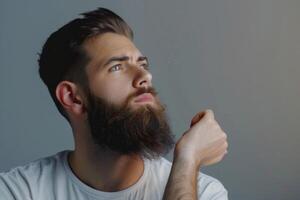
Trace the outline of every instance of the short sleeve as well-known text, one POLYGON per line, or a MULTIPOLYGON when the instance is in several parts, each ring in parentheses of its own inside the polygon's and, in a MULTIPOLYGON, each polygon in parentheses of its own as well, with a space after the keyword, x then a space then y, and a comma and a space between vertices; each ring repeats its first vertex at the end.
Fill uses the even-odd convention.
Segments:
POLYGON ((228 200, 228 192, 220 181, 214 178, 207 175, 201 173, 201 174, 202 175, 198 176, 198 189, 197 187, 198 195, 198 199, 201 200, 228 200))
POLYGON ((27 186, 26 188, 23 180, 16 174, 14 170, 10 171, 12 172, 4 173, 0 173, 0 200, 28 200, 32 198, 29 198, 27 186))
POLYGON ((13 193, 10 189, 6 182, 5 181, 3 177, 3 174, 0 173, 0 200, 14 200, 16 199, 13 194, 13 193))

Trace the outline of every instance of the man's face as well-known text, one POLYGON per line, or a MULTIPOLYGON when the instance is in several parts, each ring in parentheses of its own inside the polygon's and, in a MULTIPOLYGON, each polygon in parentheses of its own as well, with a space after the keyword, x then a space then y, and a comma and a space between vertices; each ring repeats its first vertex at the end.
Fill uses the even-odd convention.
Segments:
MULTIPOLYGON (((106 33, 99 36, 94 37, 85 42, 84 47, 91 60, 87 67, 87 73, 89 80, 89 85, 92 93, 107 100, 111 103, 117 106, 121 106, 127 100, 129 96, 134 94, 138 89, 143 88, 151 87, 152 74, 146 69, 147 60, 144 57, 131 41, 127 37, 112 33, 106 33)), ((133 109, 144 104, 134 102, 135 99, 131 98, 129 102, 133 109)), ((149 102, 147 103, 155 106, 155 102, 149 102)))
POLYGON ((174 139, 168 124, 164 106, 160 102, 154 89, 151 82, 152 76, 148 69, 148 64, 147 60, 127 37, 112 33, 106 33, 99 36, 97 36, 86 41, 83 46, 91 60, 86 67, 89 89, 87 98, 88 102, 88 120, 95 143, 99 145, 103 149, 107 148, 122 154, 140 154, 147 157, 154 157, 167 152, 174 145, 174 139))

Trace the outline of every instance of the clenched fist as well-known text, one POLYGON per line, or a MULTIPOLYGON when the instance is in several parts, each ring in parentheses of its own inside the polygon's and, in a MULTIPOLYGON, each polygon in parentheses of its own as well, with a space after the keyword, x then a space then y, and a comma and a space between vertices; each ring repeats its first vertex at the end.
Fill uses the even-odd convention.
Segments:
POLYGON ((214 164, 222 160, 227 151, 228 146, 226 133, 223 131, 215 119, 214 114, 212 110, 208 109, 195 115, 192 120, 190 129, 187 130, 177 142, 174 151, 174 158, 183 160, 194 164, 198 167, 203 166, 214 164))

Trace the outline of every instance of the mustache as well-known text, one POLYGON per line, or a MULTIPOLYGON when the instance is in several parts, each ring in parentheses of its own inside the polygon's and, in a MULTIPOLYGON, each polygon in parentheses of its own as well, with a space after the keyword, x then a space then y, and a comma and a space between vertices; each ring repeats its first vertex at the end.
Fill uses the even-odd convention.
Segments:
MULTIPOLYGON (((129 104, 130 100, 140 95, 146 93, 150 93, 156 100, 156 95, 157 97, 158 93, 154 87, 148 87, 146 88, 141 88, 139 89, 135 92, 129 95, 128 96, 126 100, 125 100, 121 106, 118 106, 118 108, 124 110, 128 109, 129 104)), ((92 111, 93 106, 95 106, 99 100, 104 101, 103 99, 99 97, 95 97, 91 91, 89 89, 87 95, 87 96, 90 103, 87 104, 87 110, 92 111)), ((112 105, 107 105, 110 106, 112 105)))
POLYGON ((134 98, 140 95, 145 93, 149 93, 152 94, 153 97, 156 97, 158 93, 154 87, 149 87, 147 88, 140 88, 139 90, 132 94, 128 96, 127 101, 128 102, 133 98, 134 98))
POLYGON ((145 93, 149 93, 153 95, 154 96, 158 95, 157 94, 157 92, 153 87, 150 87, 146 88, 142 88, 137 91, 137 92, 133 95, 138 96, 145 93))

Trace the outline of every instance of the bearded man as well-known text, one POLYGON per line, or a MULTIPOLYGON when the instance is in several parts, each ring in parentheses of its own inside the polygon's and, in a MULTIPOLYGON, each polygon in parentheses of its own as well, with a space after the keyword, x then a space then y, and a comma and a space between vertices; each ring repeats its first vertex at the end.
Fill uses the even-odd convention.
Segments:
POLYGON ((191 122, 191 126, 176 143, 168 122, 165 105, 160 102, 156 91, 152 84, 152 78, 147 57, 142 54, 133 43, 133 32, 126 22, 116 14, 106 8, 99 8, 93 11, 82 13, 83 17, 75 19, 50 35, 43 47, 39 60, 39 75, 47 87, 59 111, 69 123, 72 129, 76 149, 61 151, 54 155, 34 161, 24 166, 20 166, 0 174, 0 199, 11 200, 42 200, 127 199, 144 199, 148 200, 173 199, 227 200, 227 191, 218 180, 200 172, 202 166, 218 163, 226 153, 227 146, 226 135, 218 125, 211 110, 207 110, 197 113, 191 122), (166 160, 163 156, 174 148, 174 158, 173 163, 166 160))

